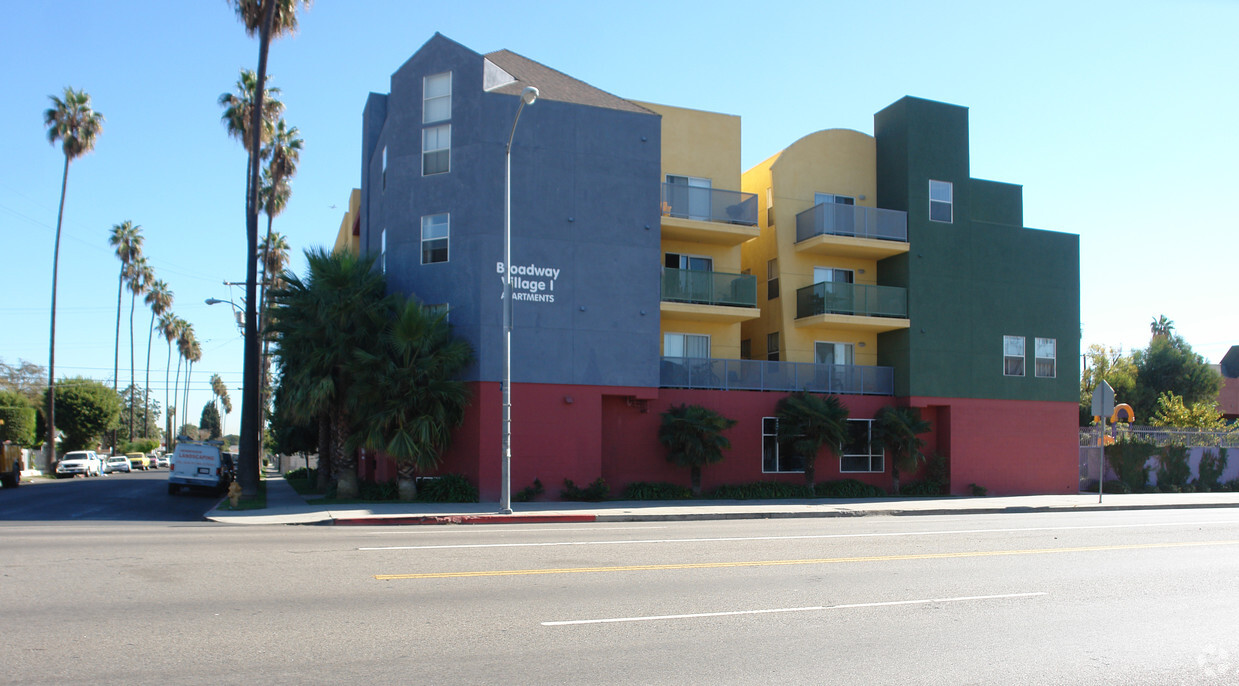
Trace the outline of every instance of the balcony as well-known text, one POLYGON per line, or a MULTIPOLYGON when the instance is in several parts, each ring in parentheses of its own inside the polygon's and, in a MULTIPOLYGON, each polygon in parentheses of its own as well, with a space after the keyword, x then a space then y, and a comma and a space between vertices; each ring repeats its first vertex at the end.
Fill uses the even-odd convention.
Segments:
POLYGON ((757 195, 750 193, 676 184, 662 183, 661 191, 662 234, 664 238, 727 245, 736 245, 759 235, 757 216, 757 195))
POLYGON ((889 331, 908 327, 906 289, 897 287, 831 282, 821 282, 797 290, 797 312, 796 327, 846 328, 877 332, 889 331))
POLYGON ((756 279, 753 275, 733 274, 718 272, 664 268, 661 281, 661 311, 676 318, 700 321, 737 322, 755 318, 760 314, 756 307, 756 279))
POLYGON ((894 395, 893 368, 876 366, 844 365, 706 358, 661 357, 660 386, 666 388, 774 391, 804 391, 820 393, 862 395, 894 395))
POLYGON ((798 214, 796 218, 796 251, 803 252, 881 259, 908 251, 907 218, 906 212, 850 205, 828 203, 817 205, 798 214))

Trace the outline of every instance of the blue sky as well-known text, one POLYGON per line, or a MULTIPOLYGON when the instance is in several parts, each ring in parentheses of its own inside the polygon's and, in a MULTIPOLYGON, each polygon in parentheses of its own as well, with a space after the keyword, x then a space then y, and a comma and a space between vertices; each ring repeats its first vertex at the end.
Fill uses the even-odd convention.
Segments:
MULTIPOLYGON (((390 75, 437 30, 480 53, 506 48, 626 98, 741 115, 745 169, 816 129, 851 128, 872 134, 872 114, 907 93, 970 107, 972 176, 1024 185, 1025 225, 1080 235, 1083 342, 1135 348, 1147 346, 1149 320, 1165 313, 1195 349, 1215 363, 1239 337, 1234 307, 1237 221, 1228 203, 1239 186, 1236 67, 1239 63, 1239 3, 1228 0, 1157 2, 785 2, 743 3, 419 2, 412 0, 320 0, 302 16, 300 33, 272 44, 269 72, 306 144, 291 203, 275 224, 297 253, 333 242, 351 189, 359 184, 361 112, 368 91, 388 92, 390 75)), ((241 68, 254 68, 257 50, 225 1, 69 0, 58 3, 7 3, 0 31, 4 95, 0 106, 0 224, 5 296, 0 304, 0 360, 47 363, 52 252, 63 156, 46 142, 42 113, 66 85, 86 90, 107 120, 96 150, 71 166, 61 251, 56 374, 112 379, 118 263, 106 241, 111 226, 127 219, 143 226, 147 259, 176 294, 174 312, 193 323, 204 352, 192 384, 191 417, 209 400, 209 375, 220 373, 235 401, 229 431, 239 426, 241 343, 227 305, 206 306, 205 298, 241 298, 221 282, 244 279, 244 152, 220 124, 219 94, 231 90, 241 68)), ((161 399, 166 347, 157 343, 152 358, 152 390, 161 399)), ((140 380, 149 315, 140 304, 136 322, 140 380)), ((121 385, 128 383, 127 333, 123 333, 121 385)))

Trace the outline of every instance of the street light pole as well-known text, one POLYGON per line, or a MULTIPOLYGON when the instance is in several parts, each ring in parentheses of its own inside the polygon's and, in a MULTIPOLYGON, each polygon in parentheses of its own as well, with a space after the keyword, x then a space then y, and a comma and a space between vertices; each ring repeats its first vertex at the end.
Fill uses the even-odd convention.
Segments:
POLYGON ((510 195, 511 175, 511 149, 517 124, 523 108, 534 103, 539 95, 538 88, 528 86, 523 89, 505 150, 504 267, 503 318, 503 347, 502 412, 502 438, 501 487, 499 508, 500 514, 511 514, 511 362, 512 304, 511 279, 510 222, 511 199, 510 195))

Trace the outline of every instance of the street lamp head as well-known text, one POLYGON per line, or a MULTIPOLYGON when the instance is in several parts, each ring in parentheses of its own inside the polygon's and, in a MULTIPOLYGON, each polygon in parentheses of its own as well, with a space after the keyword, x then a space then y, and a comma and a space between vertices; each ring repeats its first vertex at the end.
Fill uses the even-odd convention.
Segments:
POLYGON ((526 86, 521 93, 521 98, 525 105, 532 105, 536 100, 540 94, 539 90, 535 87, 531 86, 526 86))
POLYGON ((212 305, 221 303, 226 301, 213 298, 207 298, 204 302, 208 305, 212 305))

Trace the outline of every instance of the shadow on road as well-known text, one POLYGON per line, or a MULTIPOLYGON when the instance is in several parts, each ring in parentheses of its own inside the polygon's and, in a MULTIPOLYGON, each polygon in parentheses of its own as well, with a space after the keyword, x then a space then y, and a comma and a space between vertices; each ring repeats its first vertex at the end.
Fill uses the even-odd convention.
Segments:
POLYGON ((221 497, 213 491, 182 490, 177 496, 167 493, 167 470, 146 472, 117 473, 103 477, 55 479, 36 478, 15 489, 0 489, 0 521, 38 521, 59 522, 108 521, 174 522, 201 521, 204 514, 213 508, 221 497))

